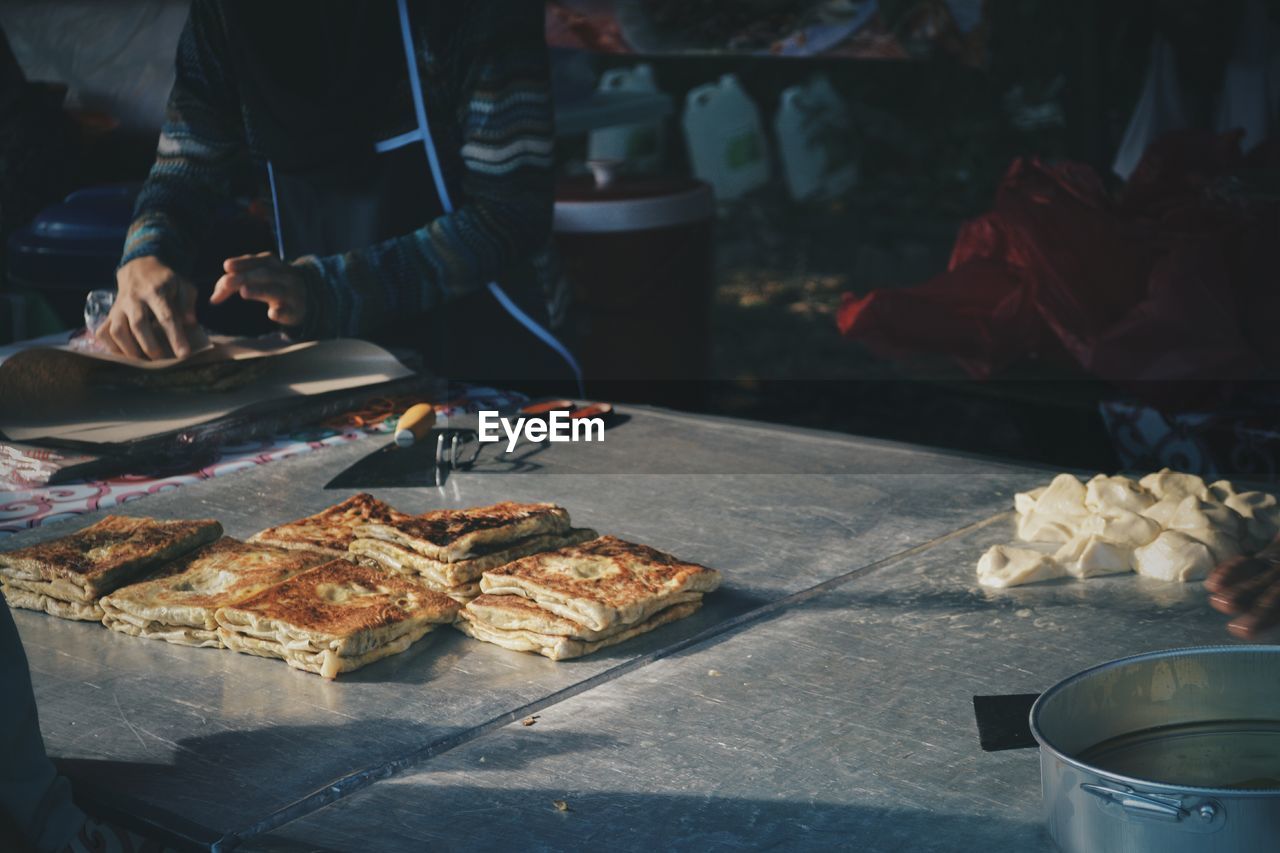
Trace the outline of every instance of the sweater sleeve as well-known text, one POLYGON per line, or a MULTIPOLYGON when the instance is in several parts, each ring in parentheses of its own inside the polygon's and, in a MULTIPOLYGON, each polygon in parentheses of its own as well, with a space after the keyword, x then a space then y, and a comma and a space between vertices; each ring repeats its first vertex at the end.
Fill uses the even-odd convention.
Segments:
POLYGON ((156 159, 135 205, 134 218, 127 235, 121 265, 142 256, 155 256, 176 269, 186 269, 219 203, 229 196, 231 165, 246 148, 238 96, 232 77, 224 22, 213 0, 194 0, 178 44, 175 62, 175 77, 157 147, 156 159))
MULTIPOLYGON (((295 263, 307 279, 308 306, 304 337, 365 334, 393 315, 422 313, 444 302, 484 287, 511 265, 540 251, 549 240, 553 201, 553 125, 542 4, 519 0, 485 0, 467 4, 460 28, 447 57, 461 83, 458 117, 463 168, 452 210, 410 233, 336 256, 299 258, 295 263)), ((437 145, 449 135, 436 132, 437 145)))

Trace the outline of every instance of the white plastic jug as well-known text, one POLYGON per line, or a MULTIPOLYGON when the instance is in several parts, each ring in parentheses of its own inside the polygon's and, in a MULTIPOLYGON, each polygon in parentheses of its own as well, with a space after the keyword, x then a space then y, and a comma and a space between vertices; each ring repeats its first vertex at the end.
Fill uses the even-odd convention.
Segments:
POLYGON ((767 182, 770 175, 768 147, 758 108, 742 88, 736 75, 726 73, 716 82, 702 85, 690 91, 686 100, 682 121, 693 171, 696 177, 711 184, 718 200, 735 199, 767 182))
POLYGON ((815 75, 808 83, 787 88, 781 94, 774 125, 784 177, 791 197, 796 200, 831 198, 845 192, 857 182, 859 172, 852 144, 851 121, 848 108, 824 75, 815 75))
MULTIPOLYGON (((665 150, 665 128, 663 120, 622 125, 591 131, 588 141, 588 160, 616 161, 624 163, 629 172, 656 172, 661 169, 665 150)), ((647 62, 630 68, 611 69, 603 74, 596 90, 604 96, 614 93, 659 93, 652 68, 647 62)))

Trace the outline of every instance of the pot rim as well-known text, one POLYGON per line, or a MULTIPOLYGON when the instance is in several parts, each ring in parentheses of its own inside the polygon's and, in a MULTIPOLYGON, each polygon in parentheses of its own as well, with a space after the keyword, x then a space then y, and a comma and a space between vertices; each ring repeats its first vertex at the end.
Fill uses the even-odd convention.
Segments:
POLYGON ((1099 768, 1065 753, 1052 744, 1040 729, 1039 718, 1045 704, 1057 694, 1071 686, 1102 671, 1124 665, 1145 661, 1183 657, 1192 653, 1207 654, 1225 654, 1256 653, 1280 655, 1280 644, 1247 644, 1243 645, 1213 645, 1182 647, 1138 654, 1115 659, 1085 669, 1060 681, 1042 693, 1033 704, 1030 713, 1030 729, 1041 750, 1046 751, 1060 761, 1076 769, 1107 780, 1119 782, 1144 791, 1190 795, 1206 798, 1274 798, 1280 795, 1280 787, 1240 789, 1204 787, 1169 783, 1127 776, 1099 768))

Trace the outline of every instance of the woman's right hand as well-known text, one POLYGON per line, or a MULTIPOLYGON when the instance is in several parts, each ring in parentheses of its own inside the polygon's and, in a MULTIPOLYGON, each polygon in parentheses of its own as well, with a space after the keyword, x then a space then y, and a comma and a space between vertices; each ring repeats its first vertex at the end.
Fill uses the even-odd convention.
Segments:
POLYGON ((117 270, 117 295, 109 315, 96 332, 96 337, 114 352, 142 360, 186 356, 192 351, 191 338, 197 333, 195 309, 197 293, 196 288, 155 257, 146 256, 133 259, 117 270))
POLYGON ((1228 632, 1245 639, 1253 639, 1280 623, 1280 539, 1254 556, 1233 558, 1220 563, 1204 582, 1209 593, 1211 606, 1220 612, 1234 617, 1228 624, 1228 632))

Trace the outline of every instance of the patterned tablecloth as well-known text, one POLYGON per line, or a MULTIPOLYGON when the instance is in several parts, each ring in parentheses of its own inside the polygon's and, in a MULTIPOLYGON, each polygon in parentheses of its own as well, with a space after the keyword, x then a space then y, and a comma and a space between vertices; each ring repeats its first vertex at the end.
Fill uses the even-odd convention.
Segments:
MULTIPOLYGON (((327 447, 389 434, 394 430, 395 416, 401 401, 387 401, 387 405, 370 411, 356 412, 305 431, 279 435, 269 439, 222 447, 214 463, 193 471, 157 477, 131 475, 13 491, 0 491, 0 538, 50 522, 180 488, 184 485, 302 454, 320 451, 327 447)), ((526 401, 522 394, 472 386, 457 398, 436 407, 440 415, 508 408, 526 401)))

